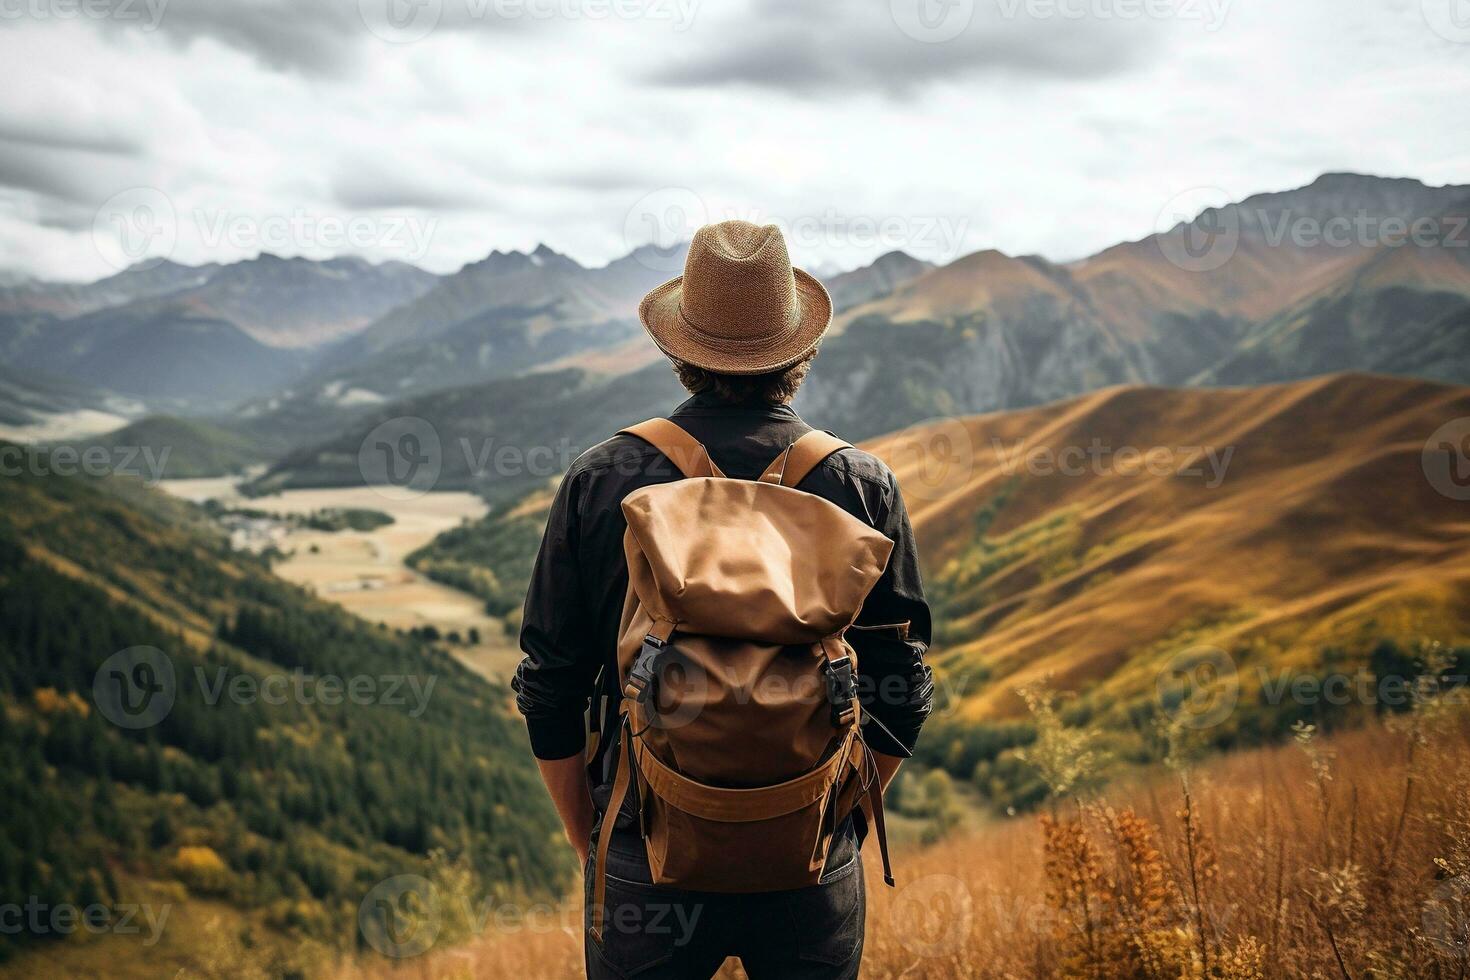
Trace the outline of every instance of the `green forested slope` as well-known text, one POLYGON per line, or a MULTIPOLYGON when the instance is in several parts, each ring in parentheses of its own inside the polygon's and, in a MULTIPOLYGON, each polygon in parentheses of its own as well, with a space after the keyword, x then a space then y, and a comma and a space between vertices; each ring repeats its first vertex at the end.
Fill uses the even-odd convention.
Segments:
MULTIPOLYGON (((393 875, 425 872, 435 851, 469 863, 480 893, 499 896, 556 892, 572 872, 553 845, 554 816, 541 793, 505 690, 485 683, 435 647, 367 625, 271 576, 264 566, 228 552, 221 543, 127 502, 106 481, 24 474, 0 480, 0 746, 9 761, 0 779, 0 894, 60 903, 117 905, 144 883, 168 882, 188 898, 231 907, 264 929, 345 949, 359 942, 358 908, 373 885, 393 875), (152 646, 145 685, 169 710, 145 700, 142 715, 121 714, 108 693, 116 652, 152 646)), ((44 953, 51 937, 30 930, 0 938, 0 953, 44 953)))

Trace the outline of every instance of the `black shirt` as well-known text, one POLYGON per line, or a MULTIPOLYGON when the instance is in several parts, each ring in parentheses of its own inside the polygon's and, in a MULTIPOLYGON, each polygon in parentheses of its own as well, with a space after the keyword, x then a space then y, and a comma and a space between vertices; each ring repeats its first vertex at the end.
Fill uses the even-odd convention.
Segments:
MULTIPOLYGON (((633 490, 682 478, 673 464, 645 440, 619 434, 581 454, 564 476, 552 506, 525 603, 520 642, 525 655, 512 682, 536 757, 550 760, 573 756, 585 748, 587 707, 595 694, 602 716, 597 728, 605 731, 617 707, 597 679, 617 678, 616 645, 627 581, 623 542, 626 525, 620 502, 633 490)), ((930 612, 924 597, 911 525, 895 479, 886 465, 866 452, 849 447, 830 456, 801 482, 800 489, 826 498, 888 536, 895 544, 886 571, 866 600, 856 625, 910 623, 906 641, 891 631, 849 631, 848 638, 858 655, 860 695, 869 720, 863 732, 871 747, 889 755, 908 756, 932 704, 932 677, 923 659, 931 634, 930 612)), ((669 417, 706 446, 715 464, 730 478, 755 479, 787 446, 812 429, 788 406, 730 404, 702 394, 686 401, 669 417)))

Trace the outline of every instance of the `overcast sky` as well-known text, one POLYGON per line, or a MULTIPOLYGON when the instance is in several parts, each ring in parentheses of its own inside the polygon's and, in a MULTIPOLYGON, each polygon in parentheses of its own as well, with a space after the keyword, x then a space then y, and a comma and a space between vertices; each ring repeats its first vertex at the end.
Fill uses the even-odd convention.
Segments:
POLYGON ((654 237, 680 238, 701 221, 737 217, 783 224, 799 262, 855 265, 895 246, 941 262, 984 246, 1066 260, 1152 232, 1173 211, 1308 183, 1323 171, 1348 170, 1470 184, 1470 2, 1462 0, 387 0, 0 0, 0 267, 56 279, 92 279, 147 253, 187 262, 230 261, 261 252, 405 259, 444 273, 494 250, 545 244, 591 265, 607 261, 654 237))

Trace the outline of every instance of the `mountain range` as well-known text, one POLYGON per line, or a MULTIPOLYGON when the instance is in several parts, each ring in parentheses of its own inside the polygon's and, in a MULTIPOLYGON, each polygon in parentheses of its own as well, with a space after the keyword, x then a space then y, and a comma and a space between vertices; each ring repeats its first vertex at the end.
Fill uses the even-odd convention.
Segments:
MULTIPOLYGON (((1304 188, 1249 197, 1154 235, 1066 264, 987 249, 937 267, 897 251, 828 281, 837 317, 798 407, 814 421, 862 439, 933 417, 1028 407, 1117 384, 1197 385, 1267 383, 1350 369, 1454 382, 1470 382, 1470 188, 1351 174, 1326 174, 1304 188)), ((346 450, 383 419, 412 414, 445 421, 447 437, 477 428, 530 432, 512 381, 542 371, 545 390, 530 401, 541 418, 567 417, 599 399, 614 407, 587 433, 570 421, 561 436, 583 446, 610 427, 665 410, 679 393, 635 318, 638 298, 682 264, 682 249, 642 248, 601 268, 588 268, 542 244, 531 252, 496 252, 442 278, 400 264, 261 258, 225 266, 144 265, 87 286, 21 282, 0 289, 0 351, 7 366, 70 383, 96 406, 125 395, 152 411, 204 418, 250 442, 256 455, 278 461, 264 487, 359 479, 346 450)), ((11 418, 43 418, 47 400, 0 387, 11 418)))

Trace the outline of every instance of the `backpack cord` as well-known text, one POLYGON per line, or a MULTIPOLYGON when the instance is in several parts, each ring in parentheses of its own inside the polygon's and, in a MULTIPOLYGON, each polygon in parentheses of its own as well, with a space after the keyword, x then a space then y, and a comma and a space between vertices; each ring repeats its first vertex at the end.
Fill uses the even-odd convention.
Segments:
POLYGON ((620 711, 619 749, 627 758, 615 761, 616 769, 613 786, 607 809, 603 813, 597 843, 594 870, 595 875, 592 907, 588 910, 591 921, 591 935, 597 944, 602 946, 606 916, 606 863, 613 830, 628 792, 634 764, 632 752, 631 728, 626 709, 620 711))
POLYGON ((882 782, 872 750, 868 746, 859 729, 858 737, 864 747, 864 768, 870 773, 870 777, 860 789, 867 795, 875 833, 878 841, 885 883, 892 888, 895 884, 891 864, 885 826, 882 782))

